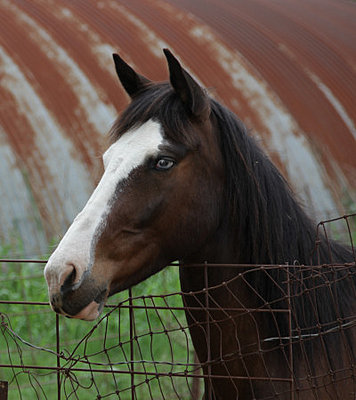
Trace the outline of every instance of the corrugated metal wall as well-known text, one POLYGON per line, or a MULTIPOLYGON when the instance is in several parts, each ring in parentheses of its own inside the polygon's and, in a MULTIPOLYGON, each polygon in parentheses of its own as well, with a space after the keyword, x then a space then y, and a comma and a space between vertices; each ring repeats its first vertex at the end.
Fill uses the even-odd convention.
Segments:
POLYGON ((169 47, 197 79, 211 89, 211 93, 236 112, 259 139, 314 214, 319 218, 341 213, 345 204, 347 209, 355 209, 356 161, 356 2, 340 0, 133 0, 127 1, 45 0, 0 0, 0 243, 21 237, 26 255, 45 251, 48 241, 61 235, 89 196, 100 174, 102 150, 105 146, 105 136, 120 109, 124 108, 128 100, 116 80, 111 59, 112 52, 118 52, 136 68, 151 79, 162 80, 167 78, 166 64, 161 48, 169 47))

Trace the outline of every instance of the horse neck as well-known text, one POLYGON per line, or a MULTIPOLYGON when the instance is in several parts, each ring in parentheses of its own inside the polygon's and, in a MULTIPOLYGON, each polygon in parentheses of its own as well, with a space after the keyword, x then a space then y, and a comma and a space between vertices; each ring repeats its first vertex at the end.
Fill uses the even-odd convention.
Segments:
MULTIPOLYGON (((311 221, 302 208, 285 180, 277 169, 248 133, 246 129, 231 112, 212 102, 214 131, 218 135, 221 154, 225 164, 226 181, 225 194, 219 203, 221 219, 220 226, 201 248, 182 261, 187 263, 246 264, 308 264, 337 262, 350 262, 350 252, 345 248, 327 240, 323 236, 319 237, 319 257, 313 253, 316 239, 316 224, 311 221)), ((217 275, 223 281, 229 269, 220 269, 217 275)), ((184 272, 191 277, 192 271, 184 272)), ((202 279, 194 277, 194 282, 202 279)))
POLYGON ((183 292, 200 291, 205 286, 212 286, 220 284, 223 281, 228 280, 236 274, 236 268, 225 268, 219 266, 225 264, 240 264, 243 258, 240 253, 240 249, 235 240, 233 229, 225 222, 224 222, 199 250, 181 260, 180 279, 183 292), (212 267, 211 264, 215 264, 220 265, 217 267, 212 267))
POLYGON ((257 199, 242 199, 234 206, 234 210, 229 210, 229 206, 232 202, 231 198, 221 202, 223 219, 219 227, 200 249, 185 259, 185 263, 247 264, 281 264, 297 262, 305 264, 310 262, 310 257, 315 245, 316 227, 306 215, 292 195, 287 186, 283 185, 282 189, 284 193, 278 192, 278 188, 271 188, 265 193, 260 193, 257 199), (267 203, 262 199, 268 198, 267 203))

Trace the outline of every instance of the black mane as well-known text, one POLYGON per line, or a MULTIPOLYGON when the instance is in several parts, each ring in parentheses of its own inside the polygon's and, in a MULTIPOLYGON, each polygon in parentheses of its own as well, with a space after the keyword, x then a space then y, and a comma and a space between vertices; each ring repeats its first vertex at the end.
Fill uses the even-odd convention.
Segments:
POLYGON ((261 264, 292 264, 339 263, 352 262, 352 254, 348 249, 335 242, 327 241, 324 237, 318 245, 318 254, 314 251, 316 238, 316 224, 307 216, 290 187, 278 170, 249 134, 245 126, 231 111, 212 100, 212 112, 218 122, 223 157, 228 178, 228 197, 227 204, 231 205, 231 219, 236 222, 236 239, 243 247, 238 263, 261 264))
MULTIPOLYGON (((323 236, 316 237, 316 225, 306 214, 296 199, 290 187, 277 169, 248 133, 243 123, 230 111, 216 102, 212 100, 212 111, 218 123, 223 157, 228 175, 228 195, 227 204, 233 205, 230 209, 232 219, 235 223, 235 239, 239 246, 240 257, 236 262, 243 264, 273 264, 297 266, 288 268, 288 279, 285 270, 273 267, 265 274, 260 271, 247 271, 245 277, 247 282, 266 304, 272 308, 288 308, 285 299, 290 295, 291 301, 293 330, 303 335, 318 334, 354 315, 354 300, 356 283, 354 267, 352 274, 349 266, 341 267, 327 266, 314 270, 312 265, 337 263, 341 264, 354 262, 352 250, 323 236), (292 284, 287 288, 287 278, 292 284)), ((339 337, 327 335, 323 338, 327 357, 331 366, 336 367, 340 361, 337 349, 344 345, 339 337)), ((289 336, 290 328, 287 316, 280 314, 274 316, 279 325, 271 328, 270 335, 289 336)), ((296 354, 307 354, 311 370, 315 370, 313 346, 309 339, 296 354)), ((355 357, 352 340, 347 331, 344 339, 349 343, 350 353, 355 357)))

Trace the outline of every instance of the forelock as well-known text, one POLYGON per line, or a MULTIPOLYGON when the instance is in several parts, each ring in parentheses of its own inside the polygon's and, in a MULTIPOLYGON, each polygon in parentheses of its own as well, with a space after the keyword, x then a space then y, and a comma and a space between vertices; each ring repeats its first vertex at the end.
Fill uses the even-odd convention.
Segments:
POLYGON ((193 134, 192 124, 188 115, 181 101, 174 91, 169 83, 152 84, 145 90, 140 93, 137 97, 133 99, 129 105, 115 122, 110 132, 111 141, 114 142, 126 132, 137 126, 141 125, 150 120, 156 121, 160 123, 164 131, 165 136, 171 141, 181 143, 192 148, 196 147, 197 138, 193 134))

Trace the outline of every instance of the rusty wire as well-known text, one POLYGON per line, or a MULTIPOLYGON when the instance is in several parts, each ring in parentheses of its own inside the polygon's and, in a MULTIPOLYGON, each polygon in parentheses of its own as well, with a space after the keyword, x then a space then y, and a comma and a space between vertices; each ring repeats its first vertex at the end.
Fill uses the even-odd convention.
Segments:
MULTIPOLYGON (((209 398, 213 398, 213 380, 221 379, 231 383, 237 394, 239 382, 244 380, 250 385, 252 396, 257 385, 269 383, 269 390, 263 398, 297 398, 304 391, 310 390, 315 398, 319 398, 317 390, 324 385, 325 389, 351 378, 355 383, 350 395, 354 398, 356 394, 354 351, 350 338, 356 327, 356 315, 341 313, 335 294, 339 285, 356 275, 355 262, 344 264, 332 264, 332 259, 328 265, 305 266, 299 265, 223 265, 239 271, 230 279, 216 285, 208 284, 208 268, 217 268, 217 264, 204 264, 184 267, 204 269, 205 283, 201 290, 186 294, 183 304, 180 291, 157 295, 134 295, 130 289, 116 304, 107 305, 103 316, 92 325, 78 321, 66 320, 49 311, 48 303, 22 300, 0 299, 0 381, 9 381, 9 398, 79 399, 83 398, 154 399, 200 399, 203 394, 203 379, 207 382, 205 390, 212 391, 209 398), (26 337, 12 324, 13 312, 6 311, 9 306, 25 308, 27 313, 40 310, 38 322, 49 321, 53 331, 50 335, 46 328, 42 335, 52 342, 45 344, 37 338, 26 337), (316 299, 323 289, 329 290, 336 318, 322 321, 316 299), (224 337, 221 327, 233 325, 237 346, 225 352, 224 343, 217 343, 218 350, 213 352, 209 344, 218 337, 224 337), (260 276, 280 294, 269 301, 251 285, 250 276, 260 276), (339 337, 345 356, 342 366, 335 367, 329 357, 330 337, 339 337), (201 339, 207 346, 206 359, 199 362, 194 350, 189 330, 201 331, 201 339), (302 299, 315 316, 316 325, 300 324, 300 316, 295 308, 296 300, 302 299), (325 374, 315 370, 307 347, 316 342, 321 350, 321 363, 328 363, 325 374), (247 318, 255 330, 253 339, 244 342, 239 335, 239 319, 247 318), (245 367, 245 373, 238 376, 215 372, 236 359, 245 367), (256 301, 252 308, 234 289, 236 284, 243 285, 254 294, 256 301), (269 360, 276 352, 284 359, 285 370, 273 371, 269 360), (265 372, 257 376, 249 374, 249 359, 259 360, 265 372), (66 326, 80 322, 80 336, 64 339, 66 326), (223 307, 214 294, 220 291, 233 300, 230 307, 223 307), (267 318, 274 334, 266 335, 261 328, 262 318, 267 318), (198 309, 206 315, 204 323, 196 319, 198 309), (281 318, 287 318, 287 329, 280 324, 281 318), (298 364, 304 365, 302 373, 295 371, 298 364), (284 277, 277 282, 276 273, 284 277), (190 316, 187 321, 184 312, 190 316)), ((329 224, 342 221, 346 224, 346 235, 351 247, 355 261, 355 214, 338 219, 325 221, 318 225, 318 232, 328 237, 330 233, 329 224)), ((0 259, 0 263, 46 263, 40 260, 0 259)), ((315 252, 319 248, 317 239, 315 252)), ((178 268, 176 264, 168 268, 178 268)))

